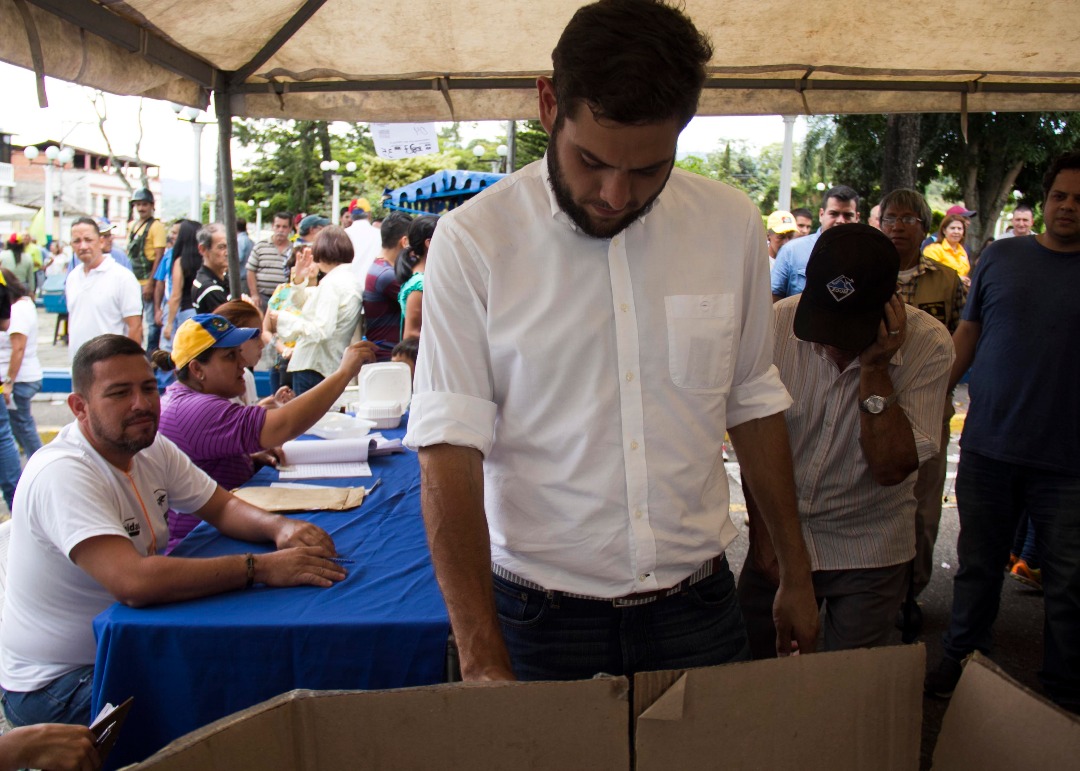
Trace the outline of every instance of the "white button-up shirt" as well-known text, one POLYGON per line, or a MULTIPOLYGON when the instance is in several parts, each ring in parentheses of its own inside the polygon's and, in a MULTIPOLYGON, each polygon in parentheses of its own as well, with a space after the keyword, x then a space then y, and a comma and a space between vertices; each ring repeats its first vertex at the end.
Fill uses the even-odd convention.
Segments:
POLYGON ((295 287, 290 298, 295 305, 302 307, 302 312, 280 311, 276 329, 281 339, 297 341, 288 368, 290 372, 313 370, 327 377, 338 369, 345 349, 350 343, 362 315, 362 295, 348 264, 342 264, 327 273, 316 288, 295 287))
POLYGON ((546 588, 611 598, 673 586, 723 550, 738 533, 728 515, 728 484, 721 453, 726 427, 783 411, 791 402, 772 365, 770 296, 762 217, 745 195, 728 187, 676 169, 650 212, 612 239, 591 238, 576 230, 550 193, 545 159, 506 179, 442 219, 432 241, 425 276, 424 321, 407 444, 415 448, 443 443, 478 448, 484 455, 485 501, 494 563, 546 588))

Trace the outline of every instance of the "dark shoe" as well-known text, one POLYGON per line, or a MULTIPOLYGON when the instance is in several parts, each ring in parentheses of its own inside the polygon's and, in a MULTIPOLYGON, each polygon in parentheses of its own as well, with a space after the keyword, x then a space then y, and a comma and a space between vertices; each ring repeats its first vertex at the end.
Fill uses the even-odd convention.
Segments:
POLYGON ((923 626, 923 612, 921 607, 916 601, 905 601, 899 609, 896 622, 896 628, 902 631, 902 640, 905 644, 913 642, 918 638, 923 626))
POLYGON ((962 673, 962 663, 946 655, 942 659, 936 669, 928 672, 924 681, 924 691, 927 696, 944 699, 951 698, 962 673))

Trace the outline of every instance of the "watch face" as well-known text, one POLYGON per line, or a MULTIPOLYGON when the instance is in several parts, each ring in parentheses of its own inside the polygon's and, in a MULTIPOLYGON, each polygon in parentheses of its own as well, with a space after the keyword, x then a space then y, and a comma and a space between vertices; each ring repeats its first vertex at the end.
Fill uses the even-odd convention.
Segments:
POLYGON ((886 399, 878 395, 872 395, 863 402, 864 409, 869 413, 874 414, 879 414, 884 411, 886 404, 886 399))

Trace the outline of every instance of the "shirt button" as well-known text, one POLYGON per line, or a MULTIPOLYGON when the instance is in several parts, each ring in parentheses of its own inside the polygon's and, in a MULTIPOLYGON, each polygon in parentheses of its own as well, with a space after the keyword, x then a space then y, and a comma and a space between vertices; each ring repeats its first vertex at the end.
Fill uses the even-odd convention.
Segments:
POLYGON ((629 308, 628 304, 623 302, 620 306, 620 310, 625 313, 626 312, 628 312, 629 308))
POLYGON ((632 441, 631 440, 630 447, 633 451, 634 450, 638 449, 638 444, 636 440, 632 441))
POLYGON ((627 372, 625 377, 628 382, 632 381, 634 378, 634 376, 632 372, 627 372))
POLYGON ((637 510, 633 513, 636 519, 640 519, 643 517, 643 513, 641 510, 637 510))
POLYGON ((639 581, 642 582, 646 582, 650 574, 644 573, 639 576, 639 581))

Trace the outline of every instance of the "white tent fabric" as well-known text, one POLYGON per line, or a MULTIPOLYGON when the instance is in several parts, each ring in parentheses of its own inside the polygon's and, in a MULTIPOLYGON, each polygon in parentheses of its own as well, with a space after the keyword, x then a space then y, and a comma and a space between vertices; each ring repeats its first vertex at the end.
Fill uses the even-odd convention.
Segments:
MULTIPOLYGON (((81 0, 0 0, 0 59, 34 69, 33 47, 20 5, 34 22, 42 73, 123 94, 136 94, 204 107, 212 88, 230 93, 230 111, 237 116, 381 121, 462 120, 525 118, 535 115, 534 78, 550 71, 550 51, 581 0, 455 0, 445 3, 387 0, 81 0)), ((1018 6, 955 0, 944 6, 841 1, 821 8, 792 0, 685 0, 686 11, 711 37, 716 48, 699 114, 775 114, 1030 110, 1080 110, 1080 26, 1073 23, 1077 0, 1039 0, 1018 6)))

